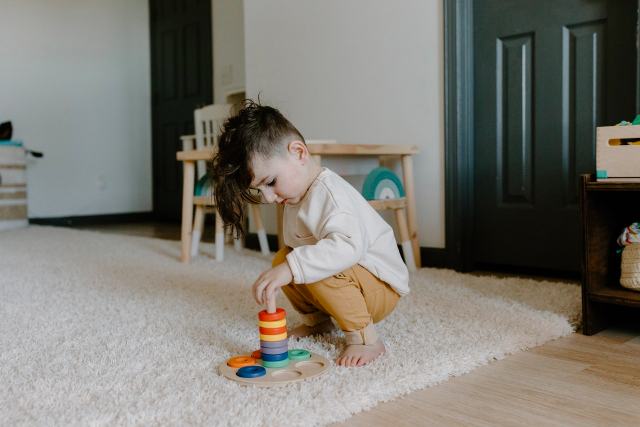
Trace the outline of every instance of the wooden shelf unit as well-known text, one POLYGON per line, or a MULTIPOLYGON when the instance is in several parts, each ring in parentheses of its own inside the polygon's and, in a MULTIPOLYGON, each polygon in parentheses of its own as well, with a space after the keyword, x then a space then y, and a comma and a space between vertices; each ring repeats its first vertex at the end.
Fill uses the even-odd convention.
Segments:
POLYGON ((582 175, 580 182, 580 214, 583 255, 582 256, 582 286, 583 332, 587 335, 595 334, 606 327, 614 312, 623 306, 640 308, 640 292, 623 288, 620 284, 620 256, 617 252, 616 240, 625 227, 640 220, 640 182, 599 182, 591 175, 582 175))

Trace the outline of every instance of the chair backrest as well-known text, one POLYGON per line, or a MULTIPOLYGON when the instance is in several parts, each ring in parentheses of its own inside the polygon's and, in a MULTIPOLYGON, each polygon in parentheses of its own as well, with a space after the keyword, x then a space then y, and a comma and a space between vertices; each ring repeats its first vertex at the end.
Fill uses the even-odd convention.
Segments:
MULTIPOLYGON (((195 149, 201 149, 209 146, 216 147, 218 142, 218 138, 225 120, 230 116, 232 106, 228 104, 213 104, 194 110, 195 142, 195 149)), ((197 166, 198 172, 198 177, 202 177, 206 171, 206 166, 204 161, 199 161, 197 166)))

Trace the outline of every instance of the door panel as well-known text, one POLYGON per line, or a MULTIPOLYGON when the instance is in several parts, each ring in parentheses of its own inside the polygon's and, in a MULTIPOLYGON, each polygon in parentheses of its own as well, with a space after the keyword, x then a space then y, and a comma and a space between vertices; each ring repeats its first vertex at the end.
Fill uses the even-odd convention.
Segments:
POLYGON ((195 108, 212 103, 213 95, 211 8, 210 0, 150 0, 151 39, 152 103, 153 179, 154 213, 157 219, 168 220, 180 220, 182 189, 182 165, 176 161, 176 152, 182 150, 180 136, 193 133, 193 112, 195 108))
POLYGON ((634 47, 635 39, 636 3, 628 0, 541 0, 534 2, 523 0, 476 0, 474 4, 474 111, 475 118, 473 264, 505 265, 571 271, 579 271, 578 240, 577 185, 579 174, 595 171, 595 127, 634 118, 636 56, 634 47))

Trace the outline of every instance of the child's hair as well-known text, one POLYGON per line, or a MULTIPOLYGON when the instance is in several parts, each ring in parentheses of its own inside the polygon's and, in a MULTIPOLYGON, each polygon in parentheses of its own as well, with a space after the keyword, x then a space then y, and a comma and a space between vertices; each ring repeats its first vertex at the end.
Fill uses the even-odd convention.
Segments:
POLYGON ((218 143, 218 152, 213 162, 210 175, 213 181, 215 203, 225 225, 233 231, 236 238, 246 234, 246 202, 260 204, 260 196, 249 188, 255 174, 251 169, 251 161, 256 155, 268 159, 280 152, 286 152, 288 142, 296 139, 305 142, 301 134, 276 108, 261 105, 257 102, 245 99, 243 108, 235 115, 225 121, 218 143))

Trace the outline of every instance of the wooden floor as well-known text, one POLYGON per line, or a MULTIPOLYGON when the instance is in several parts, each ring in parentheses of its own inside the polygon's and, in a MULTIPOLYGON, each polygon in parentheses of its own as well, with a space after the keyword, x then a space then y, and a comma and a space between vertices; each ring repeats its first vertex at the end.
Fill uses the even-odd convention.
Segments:
MULTIPOLYGON (((339 426, 501 426, 640 426, 640 324, 631 329, 612 328, 590 337, 576 334, 551 342, 531 350, 513 355, 436 386, 409 394, 394 401, 380 404, 371 410, 354 416, 339 426)), ((179 236, 179 225, 151 224, 86 227, 95 230, 177 240, 179 236)))

